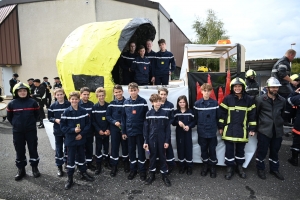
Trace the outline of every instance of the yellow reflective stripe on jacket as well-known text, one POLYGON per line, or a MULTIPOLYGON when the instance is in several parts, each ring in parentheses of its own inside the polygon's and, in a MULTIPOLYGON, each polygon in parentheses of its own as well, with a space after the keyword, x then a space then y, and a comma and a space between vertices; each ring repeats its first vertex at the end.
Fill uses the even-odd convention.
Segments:
POLYGON ((226 104, 222 103, 219 105, 223 107, 223 108, 228 110, 228 106, 226 104))
POLYGON ((221 123, 224 123, 224 119, 219 119, 220 124, 221 123))
POLYGON ((248 111, 250 111, 255 108, 256 108, 256 105, 254 103, 252 106, 248 108, 248 111))
POLYGON ((257 123, 255 122, 249 122, 249 125, 257 125, 257 123))
POLYGON ((232 137, 222 136, 222 139, 225 140, 237 142, 248 142, 248 138, 244 139, 246 138, 240 138, 232 137))

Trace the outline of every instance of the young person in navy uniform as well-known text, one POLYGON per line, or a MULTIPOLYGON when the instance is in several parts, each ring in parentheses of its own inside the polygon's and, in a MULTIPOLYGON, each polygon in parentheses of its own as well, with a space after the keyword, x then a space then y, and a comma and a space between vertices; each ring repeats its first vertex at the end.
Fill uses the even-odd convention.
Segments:
POLYGON ((169 145, 171 134, 169 119, 169 113, 161 108, 161 97, 157 94, 152 94, 149 100, 153 106, 153 109, 149 110, 146 115, 146 119, 144 123, 144 128, 143 132, 145 141, 143 146, 146 151, 150 152, 149 158, 150 160, 149 172, 149 176, 146 181, 147 185, 151 184, 155 178, 156 164, 156 158, 159 157, 160 165, 160 171, 162 175, 162 179, 166 186, 171 186, 170 180, 168 179, 167 174, 168 170, 166 162, 166 158, 165 154, 167 149, 169 145))
POLYGON ((172 124, 177 127, 176 128, 176 135, 177 151, 180 168, 179 173, 182 174, 187 170, 187 175, 191 175, 192 173, 193 159, 193 154, 192 133, 192 129, 195 125, 194 115, 192 110, 188 108, 188 104, 187 99, 185 95, 183 95, 178 97, 177 104, 177 110, 174 111, 174 120, 172 124))
POLYGON ((215 100, 210 98, 210 95, 213 89, 212 85, 208 84, 209 83, 204 83, 201 87, 201 92, 204 97, 195 102, 194 107, 195 120, 197 124, 198 142, 200 146, 201 150, 201 157, 203 162, 203 166, 201 172, 201 176, 206 176, 210 169, 210 178, 216 178, 216 169, 215 167, 218 161, 216 155, 216 147, 218 143, 216 132, 217 134, 218 118, 219 114, 218 113, 218 107, 219 109, 218 102, 215 100))
MULTIPOLYGON (((86 160, 87 168, 93 171, 95 171, 96 167, 92 164, 93 160, 93 152, 94 134, 94 127, 92 126, 90 126, 90 128, 86 136, 85 151, 86 160)), ((90 101, 89 100, 90 94, 90 90, 88 87, 84 87, 80 89, 80 95, 81 99, 78 105, 86 109, 90 118, 92 115, 92 109, 94 105, 94 103, 90 101)), ((91 120, 90 121, 91 123, 91 120)))
POLYGON ((152 40, 148 39, 146 42, 146 48, 145 57, 148 58, 151 64, 151 67, 149 75, 149 83, 153 83, 154 85, 154 81, 155 79, 153 75, 153 70, 155 69, 156 61, 156 54, 152 49, 153 44, 152 40))
POLYGON ((164 39, 160 39, 158 42, 160 50, 160 51, 156 53, 156 64, 154 67, 156 68, 153 70, 154 82, 155 80, 155 85, 168 85, 169 83, 169 75, 174 71, 176 67, 175 60, 173 54, 166 49, 166 42, 164 39), (171 69, 170 67, 171 64, 171 69))
POLYGON ((8 121, 12 124, 13 140, 14 145, 16 152, 16 165, 18 169, 17 175, 15 177, 16 181, 20 180, 26 175, 25 166, 27 165, 26 152, 26 142, 28 148, 30 157, 29 162, 31 163, 33 175, 36 178, 40 176, 40 173, 38 169, 39 157, 37 150, 38 140, 37 134, 36 121, 39 115, 39 107, 37 103, 34 99, 30 98, 30 90, 29 86, 25 84, 20 82, 14 86, 12 92, 16 98, 10 102, 7 107, 7 117, 8 121))
POLYGON ((134 71, 134 81, 139 85, 148 85, 149 77, 149 73, 151 69, 151 64, 148 58, 146 57, 145 56, 145 47, 142 45, 140 45, 138 49, 139 57, 138 55, 132 63, 131 70, 133 73, 134 71))
POLYGON ((98 99, 98 103, 97 103, 93 106, 92 113, 92 124, 94 128, 95 132, 96 140, 96 169, 95 174, 98 175, 101 173, 102 169, 102 161, 104 158, 105 162, 105 164, 108 168, 109 164, 109 138, 110 132, 109 127, 109 123, 106 118, 106 112, 108 105, 108 104, 105 100, 106 92, 103 87, 98 87, 95 92, 96 96, 98 99), (102 146, 103 148, 103 154, 102 151, 102 146))
POLYGON ((127 138, 128 142, 129 155, 130 163, 130 174, 128 175, 128 179, 131 180, 136 176, 138 170, 139 169, 140 178, 143 182, 146 178, 146 172, 145 163, 146 161, 145 152, 143 148, 144 141, 143 134, 143 126, 146 114, 148 110, 148 106, 146 100, 139 96, 138 93, 139 91, 137 83, 130 83, 128 86, 128 90, 131 97, 124 101, 124 105, 121 122, 122 126, 122 135, 123 139, 127 138), (136 158, 136 145, 138 149, 138 161, 136 158), (138 163, 138 168, 137 167, 137 161, 138 163))
POLYGON ((127 85, 132 82, 134 81, 134 74, 131 70, 132 63, 136 57, 137 56, 135 52, 136 48, 136 43, 134 42, 130 42, 129 45, 129 51, 122 53, 121 58, 121 67, 123 71, 122 73, 123 81, 123 85, 127 85))
MULTIPOLYGON (((168 94, 168 89, 163 87, 158 89, 158 94, 161 98, 161 108, 166 111, 167 111, 169 119, 170 125, 173 123, 174 117, 174 107, 173 103, 172 103, 167 100, 168 94)), ((170 174, 173 170, 175 167, 175 160, 173 148, 171 142, 171 138, 170 136, 170 140, 168 143, 169 145, 167 149, 166 150, 166 158, 168 169, 168 174, 170 174)))
POLYGON ((123 89, 121 85, 115 85, 113 89, 115 99, 109 103, 106 114, 107 119, 110 124, 111 142, 111 148, 110 163, 112 167, 110 174, 110 176, 115 177, 118 169, 117 169, 119 158, 119 149, 121 143, 122 149, 122 159, 124 166, 124 172, 129 172, 129 162, 128 147, 128 143, 126 139, 122 139, 122 135, 121 128, 122 127, 121 120, 123 108, 123 104, 125 100, 123 96, 123 89))
POLYGON ((65 144, 67 148, 68 154, 67 163, 68 173, 68 179, 65 185, 66 190, 70 189, 73 184, 73 176, 75 169, 75 156, 80 171, 81 179, 88 181, 92 181, 95 179, 89 175, 86 171, 85 156, 85 150, 86 136, 90 130, 90 118, 88 113, 85 109, 78 105, 80 100, 80 94, 77 92, 71 92, 69 96, 69 100, 72 105, 66 109, 63 113, 61 117, 60 123, 60 127, 66 138, 65 140, 65 144))
POLYGON ((54 90, 54 95, 57 100, 52 104, 48 110, 48 117, 49 121, 53 123, 53 133, 55 137, 55 161, 57 168, 58 166, 57 176, 62 177, 63 175, 62 165, 67 162, 67 157, 68 156, 64 155, 64 151, 63 147, 65 139, 65 136, 60 127, 60 122, 62 114, 65 110, 67 108, 71 105, 69 101, 64 101, 65 94, 64 90, 61 88, 59 88, 54 90))
POLYGON ((39 130, 40 129, 44 128, 43 119, 45 119, 45 115, 44 108, 46 97, 46 90, 43 84, 40 83, 40 79, 35 79, 33 82, 35 86, 35 89, 33 94, 31 94, 32 98, 33 98, 38 102, 39 106, 39 111, 40 113, 39 118, 40 122, 38 126, 39 130))

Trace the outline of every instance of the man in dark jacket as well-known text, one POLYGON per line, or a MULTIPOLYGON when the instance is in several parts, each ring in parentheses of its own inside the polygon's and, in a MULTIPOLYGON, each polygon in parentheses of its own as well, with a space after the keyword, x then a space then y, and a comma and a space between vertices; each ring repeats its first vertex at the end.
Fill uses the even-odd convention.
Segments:
POLYGON ((283 128, 283 116, 285 109, 286 100, 278 94, 279 86, 281 86, 280 82, 276 78, 272 77, 267 80, 267 88, 268 92, 256 98, 257 118, 258 123, 257 128, 258 136, 257 134, 258 143, 256 157, 256 164, 258 176, 262 179, 266 179, 265 168, 264 160, 270 148, 269 159, 270 173, 280 180, 284 180, 284 178, 279 172, 279 166, 278 153, 281 147, 282 137, 284 133, 283 128))
POLYGON ((38 126, 39 129, 44 128, 43 119, 45 119, 45 115, 44 108, 45 103, 46 93, 44 85, 40 83, 40 79, 36 79, 32 82, 34 82, 35 88, 34 93, 30 95, 38 102, 39 106, 39 110, 40 116, 39 115, 40 123, 38 126))
POLYGON ((152 49, 153 44, 152 40, 148 39, 146 42, 146 48, 145 57, 149 59, 151 64, 151 69, 149 75, 149 83, 153 83, 154 84, 153 72, 152 72, 155 67, 154 67, 156 64, 156 54, 152 49))
POLYGON ((123 71, 122 75, 123 79, 123 85, 127 85, 132 82, 134 81, 134 74, 131 70, 132 63, 136 57, 135 50, 136 50, 136 46, 135 42, 130 42, 129 47, 129 51, 122 53, 121 58, 121 67, 123 71))
POLYGON ((254 70, 250 69, 246 72, 246 93, 252 97, 256 98, 255 97, 259 94, 259 85, 255 79, 256 75, 256 72, 254 70))
POLYGON ((49 108, 51 104, 52 99, 51 92, 52 91, 50 91, 52 87, 50 83, 49 81, 48 83, 48 77, 43 77, 43 83, 42 83, 46 89, 46 98, 45 103, 46 101, 46 107, 49 108))
POLYGON ((13 96, 13 98, 15 98, 13 92, 13 87, 20 81, 16 79, 19 77, 17 73, 14 73, 12 77, 12 80, 11 78, 9 82, 10 86, 10 92, 13 96))
POLYGON ((149 73, 151 69, 151 64, 148 58, 146 57, 145 56, 145 47, 142 45, 140 45, 138 49, 139 56, 136 57, 132 63, 130 70, 133 72, 134 72, 134 80, 137 84, 141 86, 144 85, 148 85, 149 77, 149 73))
POLYGON ((33 94, 35 89, 34 82, 33 84, 34 79, 33 78, 29 78, 27 81, 30 88, 30 94, 33 94))

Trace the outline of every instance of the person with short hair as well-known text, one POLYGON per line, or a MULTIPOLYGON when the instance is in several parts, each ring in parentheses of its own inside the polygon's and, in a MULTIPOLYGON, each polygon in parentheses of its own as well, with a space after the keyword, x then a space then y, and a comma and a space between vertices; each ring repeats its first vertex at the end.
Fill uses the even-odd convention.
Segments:
POLYGON ((17 175, 15 176, 15 180, 18 181, 22 179, 26 175, 25 166, 27 165, 26 152, 26 143, 28 149, 30 158, 29 161, 31 163, 33 176, 36 178, 40 176, 40 173, 38 169, 39 160, 40 160, 37 150, 38 140, 37 134, 36 121, 39 115, 39 107, 37 103, 34 99, 30 98, 30 89, 28 85, 20 82, 14 86, 12 92, 16 98, 8 104, 7 109, 7 118, 13 127, 12 129, 13 135, 13 141, 16 152, 16 165, 18 169, 17 175))
POLYGON ((30 94, 33 94, 35 89, 34 82, 33 84, 34 79, 33 78, 29 78, 27 81, 30 88, 30 94))
POLYGON ((146 42, 146 48, 145 57, 149 59, 151 66, 151 68, 149 74, 149 83, 153 83, 154 85, 154 81, 155 79, 153 75, 153 70, 155 69, 156 61, 156 53, 152 50, 153 42, 151 39, 148 39, 146 42))
POLYGON ((53 87, 54 89, 61 88, 62 88, 62 85, 59 77, 54 77, 54 82, 53 87))
POLYGON ((136 57, 132 63, 132 65, 130 69, 134 74, 134 80, 137 84, 141 86, 144 85, 148 85, 149 74, 151 70, 151 64, 149 60, 145 56, 145 47, 142 45, 141 44, 138 48, 138 50, 139 56, 136 57))
POLYGON ((132 82, 134 81, 134 74, 131 70, 132 63, 137 56, 135 53, 136 47, 136 43, 132 41, 132 42, 129 43, 129 49, 128 51, 121 54, 121 67, 123 71, 122 73, 123 81, 123 85, 127 85, 132 82))
POLYGON ((156 165, 156 160, 158 156, 160 164, 160 170, 162 177, 163 181, 167 187, 171 186, 171 183, 167 176, 168 168, 166 162, 166 158, 165 151, 168 147, 170 141, 171 133, 168 112, 161 108, 161 97, 157 94, 152 94, 149 99, 154 109, 149 110, 146 115, 146 119, 144 123, 143 133, 145 142, 143 146, 146 151, 150 153, 149 158, 150 162, 149 171, 149 176, 146 181, 146 184, 149 185, 154 181, 155 177, 156 165))
POLYGON ((68 179, 65 185, 65 189, 67 190, 71 188, 74 182, 73 180, 73 176, 75 169, 75 157, 78 164, 78 166, 80 173, 81 178, 87 181, 94 181, 94 178, 89 175, 86 171, 85 156, 85 150, 86 136, 90 130, 90 118, 88 113, 86 109, 80 106, 79 107, 80 96, 79 92, 71 92, 69 96, 69 100, 72 105, 66 109, 63 113, 61 117, 60 123, 60 127, 66 138, 65 143, 68 152, 67 165, 68 170, 67 175, 68 173, 68 179))
POLYGON ((13 78, 9 80, 10 88, 10 93, 12 94, 13 98, 15 97, 13 91, 13 87, 19 82, 20 82, 17 78, 20 76, 16 73, 13 73, 12 77, 13 78))
POLYGON ((39 106, 39 111, 40 113, 39 118, 40 122, 38 126, 39 130, 40 129, 44 128, 43 119, 47 118, 45 116, 44 108, 46 96, 46 90, 43 84, 42 85, 40 79, 35 79, 33 82, 35 86, 35 89, 33 94, 31 94, 32 98, 33 98, 38 102, 39 106))

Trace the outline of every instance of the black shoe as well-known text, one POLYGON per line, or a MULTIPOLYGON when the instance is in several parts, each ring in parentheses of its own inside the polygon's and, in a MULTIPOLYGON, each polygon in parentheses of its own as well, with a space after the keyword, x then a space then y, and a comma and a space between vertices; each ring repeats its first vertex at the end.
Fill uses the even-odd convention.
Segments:
POLYGON ((90 171, 95 171, 96 169, 96 167, 91 163, 93 162, 89 162, 88 164, 87 162, 87 169, 92 170, 90 171))
POLYGON ((265 170, 257 170, 258 177, 264 180, 265 178, 266 180, 266 175, 265 170))
POLYGON ((62 177, 64 173, 62 169, 62 166, 58 166, 57 176, 60 177, 62 177))
POLYGON ((140 179, 141 181, 145 181, 146 179, 146 174, 147 173, 143 172, 138 173, 140 174, 140 179))
POLYGON ((239 176, 244 179, 246 178, 246 174, 243 169, 242 165, 237 165, 237 166, 236 170, 239 176))
POLYGON ((67 163, 65 161, 64 166, 64 171, 66 171, 67 173, 68 168, 67 167, 67 163))
POLYGON ((171 183, 166 174, 162 174, 162 179, 164 183, 167 187, 170 187, 171 185, 171 183))
POLYGON ((32 171, 33 175, 35 178, 40 177, 40 173, 37 167, 38 166, 32 166, 32 171))
POLYGON ((187 167, 187 175, 192 175, 192 170, 193 172, 192 168, 193 167, 187 167))
POLYGON ((44 125, 45 124, 42 124, 38 126, 38 129, 42 129, 45 128, 44 125))
POLYGON ((186 169, 185 167, 181 167, 179 170, 179 174, 184 174, 186 169))
POLYGON ((25 167, 23 168, 19 168, 17 174, 15 176, 15 180, 18 181, 22 179, 22 178, 26 176, 26 172, 25 167))
POLYGON ((134 178, 137 174, 137 172, 135 171, 130 171, 129 175, 128 176, 129 181, 130 180, 134 179, 134 178))
POLYGON ((210 177, 212 178, 216 178, 216 170, 215 165, 211 165, 210 170, 210 177))
POLYGON ((149 172, 149 175, 147 179, 145 184, 148 185, 152 184, 152 183, 155 179, 155 172, 149 172))
POLYGON ((111 169, 112 166, 111 165, 109 161, 109 160, 106 159, 104 163, 104 167, 110 169, 111 169))
POLYGON ((174 169, 174 166, 168 166, 168 170, 167 175, 170 175, 174 169))
POLYGON ((87 181, 91 181, 90 182, 94 181, 94 177, 90 176, 87 172, 81 172, 80 175, 81 175, 81 179, 83 179, 87 181))
POLYGON ((110 174, 111 177, 115 177, 117 172, 117 166, 112 166, 112 168, 110 174))
POLYGON ((229 180, 233 177, 234 173, 234 167, 232 166, 228 166, 227 168, 227 172, 225 176, 225 179, 228 180, 229 180))
POLYGON ((124 163, 124 172, 126 173, 130 172, 130 165, 129 161, 124 161, 123 165, 124 163))
POLYGON ((270 171, 270 175, 271 173, 273 175, 280 180, 284 180, 283 174, 282 176, 279 172, 280 171, 270 171))
POLYGON ((298 166, 298 152, 294 151, 292 151, 292 157, 288 159, 288 162, 294 166, 298 166))
POLYGON ((68 179, 65 185, 65 190, 66 190, 70 189, 74 182, 73 181, 73 175, 68 175, 68 179))
POLYGON ((99 175, 102 171, 102 168, 101 163, 97 163, 96 170, 95 171, 95 175, 99 175))
POLYGON ((208 172, 208 164, 206 163, 204 163, 201 171, 201 176, 206 176, 208 172))

